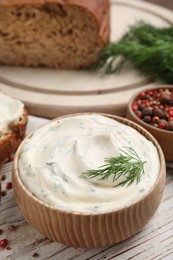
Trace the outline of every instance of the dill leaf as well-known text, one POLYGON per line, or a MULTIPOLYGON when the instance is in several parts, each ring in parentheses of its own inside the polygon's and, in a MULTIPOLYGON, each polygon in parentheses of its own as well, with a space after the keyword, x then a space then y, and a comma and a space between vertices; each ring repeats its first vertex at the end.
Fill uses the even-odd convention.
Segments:
POLYGON ((150 77, 162 83, 173 84, 173 25, 169 27, 159 28, 145 22, 140 21, 129 27, 128 32, 116 43, 110 42, 104 50, 100 53, 98 62, 91 66, 91 70, 100 70, 106 74, 115 73, 121 71, 125 67, 132 65, 142 74, 150 77), (120 61, 116 62, 114 61, 121 57, 120 61))
POLYGON ((139 184, 142 174, 144 174, 144 164, 147 162, 141 160, 136 152, 133 148, 129 147, 125 147, 125 150, 121 150, 120 156, 116 157, 105 158, 105 164, 94 170, 87 170, 86 172, 82 173, 87 176, 89 179, 97 177, 99 181, 100 180, 105 180, 111 177, 113 182, 117 180, 122 176, 126 178, 115 186, 122 186, 126 185, 128 186, 135 182, 139 184))

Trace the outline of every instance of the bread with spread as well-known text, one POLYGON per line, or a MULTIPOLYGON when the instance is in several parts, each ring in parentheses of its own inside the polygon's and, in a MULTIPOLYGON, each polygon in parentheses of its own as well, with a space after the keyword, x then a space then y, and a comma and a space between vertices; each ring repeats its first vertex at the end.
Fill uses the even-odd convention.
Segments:
POLYGON ((12 98, 1 92, 0 93, 0 164, 2 164, 5 159, 9 157, 11 153, 15 152, 24 137, 28 118, 28 114, 26 109, 25 108, 23 103, 18 100, 16 100, 12 98))
POLYGON ((97 60, 99 52, 103 49, 109 40, 110 28, 109 20, 110 20, 109 0, 96 0, 92 1, 84 0, 0 0, 0 64, 7 65, 27 66, 36 67, 40 66, 45 67, 65 69, 78 69, 87 67, 97 60))

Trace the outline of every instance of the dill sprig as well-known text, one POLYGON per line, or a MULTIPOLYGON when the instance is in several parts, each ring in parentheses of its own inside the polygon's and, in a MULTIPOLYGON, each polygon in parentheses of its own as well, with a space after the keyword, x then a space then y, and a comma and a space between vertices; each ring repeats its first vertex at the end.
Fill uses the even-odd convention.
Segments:
POLYGON ((122 186, 126 185, 128 186, 135 182, 139 184, 142 174, 144 174, 144 164, 147 162, 141 160, 136 152, 133 148, 129 147, 125 147, 126 150, 120 150, 121 152, 119 156, 117 157, 113 157, 107 158, 104 160, 106 164, 105 164, 94 170, 88 170, 82 174, 85 174, 89 179, 93 178, 98 177, 98 180, 105 180, 111 177, 113 182, 117 180, 122 176, 124 176, 125 178, 126 179, 118 183, 115 187, 118 186, 122 186))
POLYGON ((109 43, 105 49, 100 53, 99 60, 90 68, 93 70, 102 70, 105 74, 114 73, 121 71, 125 66, 133 65, 139 72, 152 78, 160 82, 169 84, 173 84, 173 26, 168 27, 164 28, 158 28, 142 21, 140 21, 131 26, 126 34, 116 43, 109 43))

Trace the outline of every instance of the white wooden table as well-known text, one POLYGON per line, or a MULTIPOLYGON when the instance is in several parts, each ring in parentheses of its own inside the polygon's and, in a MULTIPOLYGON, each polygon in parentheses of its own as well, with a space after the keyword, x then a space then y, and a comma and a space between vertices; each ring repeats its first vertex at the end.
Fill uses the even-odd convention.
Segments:
MULTIPOLYGON (((12 250, 8 250, 0 248, 0 260, 18 259, 22 260, 39 259, 63 260, 74 259, 80 260, 91 259, 95 260, 98 259, 116 259, 125 260, 129 259, 142 260, 144 259, 151 260, 173 259, 173 169, 169 168, 167 171, 167 176, 164 196, 160 205, 156 213, 150 221, 144 228, 143 230, 133 237, 119 244, 109 247, 90 249, 73 248, 54 242, 52 242, 38 232, 25 221, 14 198, 12 190, 8 191, 6 196, 3 197, 0 205, 0 229, 4 232, 0 235, 0 239, 7 238, 9 241, 9 246, 12 250), (16 230, 9 230, 12 225, 16 226, 16 230)), ((4 188, 11 179, 11 172, 12 162, 3 165, 2 172, 7 178, 2 183, 4 188)), ((28 131, 42 123, 38 118, 30 117, 29 122, 28 131)))

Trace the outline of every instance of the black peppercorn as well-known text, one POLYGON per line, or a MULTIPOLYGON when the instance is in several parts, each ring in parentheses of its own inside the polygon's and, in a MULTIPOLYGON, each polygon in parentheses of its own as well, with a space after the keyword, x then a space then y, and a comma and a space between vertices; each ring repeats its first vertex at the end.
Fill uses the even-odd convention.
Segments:
POLYGON ((143 117, 147 115, 151 116, 152 115, 152 111, 153 111, 152 107, 147 107, 143 109, 142 112, 143 117))
POLYGON ((149 123, 151 122, 151 116, 147 115, 143 118, 143 120, 144 122, 149 123))
POLYGON ((39 255, 39 254, 35 252, 33 255, 33 257, 38 257, 39 255))
POLYGON ((145 107, 146 109, 146 106, 141 104, 141 105, 138 106, 138 108, 141 112, 145 107))
POLYGON ((169 105, 171 100, 171 98, 169 94, 165 94, 161 97, 160 102, 162 105, 169 105))
POLYGON ((157 116, 161 119, 164 118, 165 114, 161 109, 157 108, 158 109, 154 109, 153 112, 153 116, 157 116))
POLYGON ((168 123, 167 121, 166 128, 167 130, 172 131, 173 131, 173 121, 169 121, 168 123))

